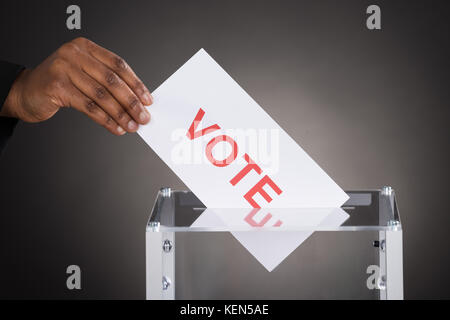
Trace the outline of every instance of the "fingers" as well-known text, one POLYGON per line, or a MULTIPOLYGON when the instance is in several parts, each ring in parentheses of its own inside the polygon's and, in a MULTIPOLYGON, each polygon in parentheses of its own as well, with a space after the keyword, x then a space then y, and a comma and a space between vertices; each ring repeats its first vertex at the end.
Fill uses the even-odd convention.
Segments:
POLYGON ((125 60, 120 57, 112 52, 98 45, 91 41, 87 40, 87 44, 89 48, 92 55, 120 77, 135 94, 140 100, 143 104, 148 106, 153 103, 153 99, 149 91, 140 79, 136 75, 129 65, 127 64, 125 60))
POLYGON ((119 125, 125 130, 129 132, 136 132, 138 128, 138 124, 136 123, 122 106, 110 93, 105 87, 85 73, 80 70, 73 69, 69 74, 69 77, 74 86, 86 96, 93 101, 109 116, 119 125))
POLYGON ((90 76, 107 89, 112 96, 116 99, 132 118, 138 123, 145 124, 150 121, 150 114, 141 101, 125 82, 113 71, 105 65, 89 55, 84 55, 80 58, 82 59, 81 68, 90 76))
POLYGON ((70 99, 70 105, 77 110, 85 114, 97 123, 105 128, 112 133, 116 135, 122 135, 127 132, 110 116, 101 108, 97 105, 95 101, 91 99, 74 86, 70 86, 70 87, 66 89, 68 94, 71 98, 70 99))
MULTIPOLYGON (((54 76, 66 79, 77 91, 77 96, 81 94, 90 101, 77 101, 77 109, 91 116, 97 117, 96 121, 100 121, 98 117, 107 117, 108 123, 119 127, 113 130, 116 133, 122 130, 130 132, 136 132, 140 124, 147 124, 150 120, 150 114, 145 106, 151 105, 153 100, 149 91, 124 60, 113 53, 84 38, 77 38, 62 46, 55 52, 53 60, 60 62, 54 76)), ((54 95, 57 102, 70 98, 58 87, 54 95)))

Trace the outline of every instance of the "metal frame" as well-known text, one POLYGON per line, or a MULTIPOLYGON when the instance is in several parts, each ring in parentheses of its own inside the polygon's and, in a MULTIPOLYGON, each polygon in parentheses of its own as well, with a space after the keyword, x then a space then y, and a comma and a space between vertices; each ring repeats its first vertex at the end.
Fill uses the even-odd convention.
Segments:
POLYGON ((153 212, 147 225, 146 240, 146 298, 149 300, 171 300, 175 299, 175 237, 174 232, 167 232, 160 230, 160 222, 154 220, 161 217, 161 222, 169 225, 174 223, 174 204, 170 197, 171 193, 171 188, 162 188, 159 192, 153 211, 160 207, 167 208, 165 212, 157 212, 153 212), (160 202, 166 202, 164 205, 160 202))
POLYGON ((394 191, 391 187, 387 186, 382 188, 380 195, 380 203, 383 202, 388 205, 381 208, 389 208, 388 212, 382 212, 380 209, 380 224, 384 224, 388 226, 389 230, 379 231, 379 262, 381 277, 379 282, 380 292, 380 300, 403 300, 404 296, 403 283, 403 241, 402 228, 394 191), (389 221, 384 221, 385 217, 389 217, 389 221))
MULTIPOLYGON (((147 225, 146 240, 146 298, 150 300, 175 300, 175 233, 165 230, 157 219, 162 218, 161 223, 168 225, 174 225, 174 216, 175 210, 170 188, 162 188, 153 209, 158 212, 153 212, 147 225), (164 207, 164 212, 160 212, 160 207, 164 207)), ((380 277, 378 285, 380 291, 379 300, 399 300, 404 298, 403 291, 403 242, 402 229, 394 192, 391 187, 383 187, 380 193, 380 214, 380 225, 388 227, 379 231, 379 238, 377 244, 379 248, 379 257, 380 277), (384 212, 381 208, 389 211, 384 212)))

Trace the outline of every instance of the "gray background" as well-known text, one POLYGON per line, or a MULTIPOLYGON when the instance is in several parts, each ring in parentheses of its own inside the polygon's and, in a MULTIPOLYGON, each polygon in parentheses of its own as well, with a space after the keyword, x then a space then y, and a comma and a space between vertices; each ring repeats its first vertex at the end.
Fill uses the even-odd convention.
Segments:
MULTIPOLYGON (((448 298, 450 281, 449 236, 450 218, 447 205, 450 155, 448 150, 449 132, 449 36, 448 9, 443 2, 375 1, 75 1, 82 7, 82 31, 68 31, 65 26, 67 1, 15 1, 0 3, 0 58, 31 66, 37 64, 63 43, 77 36, 85 36, 123 56, 150 88, 154 89, 200 48, 205 48, 272 117, 345 189, 373 188, 388 184, 396 189, 404 226, 405 298, 448 298), (382 8, 382 30, 373 32, 365 28, 365 9, 374 2, 382 8)), ((183 184, 137 135, 113 136, 73 110, 63 110, 50 120, 40 124, 20 124, 0 161, 0 197, 2 203, 0 218, 0 298, 145 298, 144 227, 158 189, 162 186, 184 188, 183 184), (80 265, 83 272, 83 291, 68 291, 65 286, 65 268, 72 263, 80 265)))

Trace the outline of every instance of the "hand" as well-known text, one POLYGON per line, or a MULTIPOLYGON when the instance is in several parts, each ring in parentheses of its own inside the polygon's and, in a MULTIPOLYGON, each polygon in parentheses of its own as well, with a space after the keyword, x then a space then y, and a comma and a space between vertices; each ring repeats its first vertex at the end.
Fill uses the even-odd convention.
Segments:
POLYGON ((14 117, 27 122, 39 122, 49 119, 62 107, 69 106, 84 113, 114 134, 119 135, 137 131, 139 124, 147 124, 150 120, 150 114, 144 106, 152 105, 152 97, 149 91, 124 60, 113 53, 84 38, 78 38, 70 42, 66 43, 34 69, 26 69, 18 77, 12 86, 0 114, 1 116, 14 117))

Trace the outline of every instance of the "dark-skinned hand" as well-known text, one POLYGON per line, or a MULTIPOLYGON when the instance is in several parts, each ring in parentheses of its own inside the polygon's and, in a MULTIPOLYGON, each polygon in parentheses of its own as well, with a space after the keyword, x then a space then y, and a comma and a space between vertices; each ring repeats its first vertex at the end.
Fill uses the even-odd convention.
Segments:
POLYGON ((40 122, 49 119, 62 107, 71 107, 82 112, 115 135, 122 135, 128 132, 137 132, 139 124, 147 124, 150 120, 150 115, 146 107, 152 104, 152 97, 149 91, 125 61, 115 54, 84 38, 78 38, 63 45, 34 69, 25 69, 16 79, 0 112, 0 116, 13 117, 26 122, 40 122))

